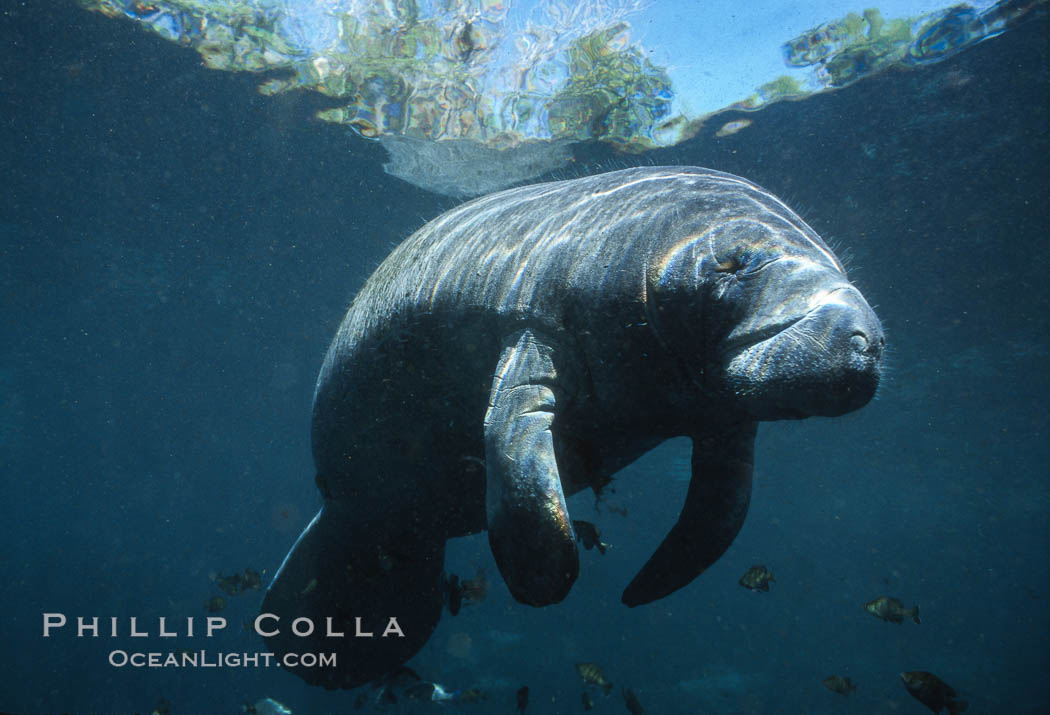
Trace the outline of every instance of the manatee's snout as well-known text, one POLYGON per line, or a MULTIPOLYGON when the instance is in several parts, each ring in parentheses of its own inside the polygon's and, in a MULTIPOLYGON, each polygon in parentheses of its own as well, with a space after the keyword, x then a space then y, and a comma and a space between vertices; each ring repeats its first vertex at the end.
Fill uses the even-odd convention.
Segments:
POLYGON ((853 331, 850 338, 851 347, 858 353, 863 356, 875 359, 880 359, 882 351, 884 347, 884 337, 881 333, 881 327, 877 330, 865 329, 865 327, 857 326, 853 331))
POLYGON ((825 389, 815 391, 807 411, 812 415, 835 416, 855 410, 867 404, 875 395, 880 379, 885 340, 880 322, 859 292, 851 288, 836 293, 825 303, 804 318, 796 327, 813 334, 826 351, 826 355, 814 357, 814 366, 824 374, 827 381, 825 389))
POLYGON ((815 297, 808 311, 774 335, 743 348, 730 357, 726 367, 727 383, 741 403, 755 419, 763 420, 815 416, 838 416, 862 407, 874 397, 880 380, 885 341, 880 322, 859 292, 848 284, 815 297))
POLYGON ((885 344, 884 334, 879 320, 860 293, 850 286, 833 292, 818 306, 811 311, 799 324, 819 336, 823 334, 825 347, 830 351, 856 363, 857 368, 865 371, 880 366, 885 344))

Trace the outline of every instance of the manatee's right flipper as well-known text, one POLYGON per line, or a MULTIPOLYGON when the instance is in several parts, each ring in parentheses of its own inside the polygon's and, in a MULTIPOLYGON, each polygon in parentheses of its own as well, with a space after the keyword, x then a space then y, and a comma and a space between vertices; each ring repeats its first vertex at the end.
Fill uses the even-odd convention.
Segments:
POLYGON ((487 525, 490 545, 502 576, 514 598, 520 602, 536 606, 559 602, 567 595, 578 574, 578 553, 556 462, 551 427, 555 420, 555 386, 557 377, 552 358, 553 348, 529 329, 510 337, 505 343, 493 382, 484 427, 487 478, 486 491, 487 525))
POLYGON ((623 592, 622 602, 632 607, 657 600, 686 585, 721 557, 731 544, 741 528, 749 506, 752 482, 755 424, 747 424, 732 432, 694 437, 692 460, 692 475, 685 504, 677 522, 656 551, 623 592))
POLYGON ((444 540, 424 543, 394 536, 380 536, 380 530, 363 525, 360 519, 325 505, 295 543, 265 594, 260 613, 278 617, 264 617, 257 623, 261 633, 279 633, 264 637, 269 648, 280 658, 289 653, 335 653, 335 666, 284 667, 311 684, 331 689, 352 688, 381 678, 411 658, 427 641, 441 617, 444 540), (293 620, 304 617, 312 621, 314 632, 302 638, 293 634, 293 620), (385 633, 394 618, 399 632, 385 633), (342 633, 342 637, 326 635, 328 631, 342 633))

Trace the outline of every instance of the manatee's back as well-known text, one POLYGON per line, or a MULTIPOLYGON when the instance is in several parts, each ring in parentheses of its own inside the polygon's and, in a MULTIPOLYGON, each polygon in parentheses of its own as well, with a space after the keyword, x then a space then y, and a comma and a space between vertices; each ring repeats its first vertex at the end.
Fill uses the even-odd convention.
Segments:
MULTIPOLYGON (((736 177, 693 167, 649 167, 514 189, 474 200, 433 220, 396 248, 366 283, 348 311, 323 363, 315 394, 313 436, 317 471, 332 495, 368 493, 374 499, 393 498, 424 462, 428 472, 460 468, 466 476, 455 499, 482 499, 483 475, 476 468, 482 456, 482 421, 502 338, 523 325, 554 335, 577 326, 566 325, 565 306, 584 306, 589 317, 615 316, 621 305, 643 299, 646 262, 661 242, 672 242, 697 211, 686 208, 747 184, 736 177), (375 482, 377 474, 396 479, 397 485, 375 482)), ((442 491, 417 494, 422 499, 448 498, 448 483, 432 479, 442 491)))

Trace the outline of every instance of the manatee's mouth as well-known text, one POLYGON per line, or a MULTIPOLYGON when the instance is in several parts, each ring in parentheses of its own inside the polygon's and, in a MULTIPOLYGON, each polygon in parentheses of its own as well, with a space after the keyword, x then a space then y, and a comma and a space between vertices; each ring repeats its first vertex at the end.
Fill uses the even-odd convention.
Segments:
POLYGON ((881 327, 875 315, 855 290, 845 288, 829 292, 817 306, 800 316, 784 319, 741 336, 725 347, 722 358, 724 390, 757 419, 787 419, 811 416, 837 416, 861 407, 873 398, 879 382, 884 341, 881 327))
POLYGON ((726 341, 720 353, 721 364, 729 364, 736 356, 745 351, 775 338, 805 319, 809 313, 803 315, 771 324, 766 327, 758 329, 726 341))
MULTIPOLYGON (((727 364, 738 354, 746 350, 759 346, 763 343, 786 333, 800 323, 816 315, 836 301, 839 294, 857 295, 852 286, 846 285, 834 289, 825 294, 820 303, 812 306, 807 310, 796 315, 781 318, 761 327, 756 328, 726 341, 722 347, 721 356, 723 364, 727 364)), ((866 312, 871 313, 870 309, 864 302, 863 307, 866 312)), ((851 304, 857 301, 847 299, 851 304)), ((878 322, 872 313, 871 318, 878 322)))

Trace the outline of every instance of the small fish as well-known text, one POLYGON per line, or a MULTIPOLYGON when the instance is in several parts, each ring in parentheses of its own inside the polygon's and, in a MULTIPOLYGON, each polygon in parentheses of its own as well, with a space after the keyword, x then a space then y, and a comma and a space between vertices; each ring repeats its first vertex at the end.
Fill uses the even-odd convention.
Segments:
POLYGON ((920 624, 919 609, 917 605, 910 609, 906 609, 901 601, 892 597, 883 596, 866 603, 863 607, 865 611, 885 621, 901 624, 905 617, 910 617, 916 624, 920 624))
POLYGON ((474 604, 481 603, 486 598, 489 585, 484 573, 484 569, 477 567, 475 579, 461 581, 460 586, 463 602, 467 604, 474 604))
POLYGON ((955 715, 964 711, 968 708, 968 701, 954 700, 957 696, 956 691, 939 678, 931 673, 923 671, 914 671, 912 672, 901 672, 900 677, 909 693, 936 714, 946 708, 950 715, 955 715))
POLYGON ((528 705, 529 699, 529 690, 528 686, 523 686, 516 692, 516 704, 519 714, 524 713, 528 705))
POLYGON ((588 692, 584 691, 582 694, 582 703, 584 711, 589 711, 593 709, 595 705, 594 699, 588 692))
POLYGON ((224 610, 227 604, 226 599, 220 596, 216 596, 209 599, 205 602, 205 610, 211 613, 216 613, 224 610))
POLYGON ((150 715, 171 715, 170 704, 165 698, 161 698, 156 706, 150 715))
POLYGON ((857 689, 856 684, 848 677, 834 675, 826 678, 822 681, 824 686, 833 692, 841 694, 847 694, 857 689))
POLYGON ((220 572, 216 575, 215 580, 220 589, 228 595, 235 595, 249 589, 258 590, 261 588, 261 578, 260 573, 247 567, 243 572, 225 577, 220 572))
POLYGON ((601 533, 597 526, 590 522, 581 520, 573 520, 572 524, 576 535, 576 539, 588 550, 596 547, 603 556, 610 544, 601 541, 600 537, 601 533))
POLYGON ((754 591, 769 591, 769 584, 776 581, 773 575, 764 565, 758 564, 749 568, 739 581, 739 585, 754 591))
POLYGON ((644 709, 634 692, 628 688, 622 690, 623 696, 625 700, 625 704, 628 711, 633 715, 644 715, 644 709))
POLYGON ((607 695, 614 685, 606 679, 602 670, 599 666, 593 663, 588 662, 586 663, 577 663, 575 667, 585 684, 601 687, 607 695))
POLYGON ((457 615, 463 605, 481 603, 487 595, 488 583, 483 570, 479 567, 473 580, 460 580, 458 576, 450 573, 445 576, 443 587, 443 600, 452 615, 457 615))
POLYGON ((241 588, 241 578, 239 573, 233 576, 225 577, 219 572, 215 579, 218 586, 222 591, 228 595, 234 595, 240 592, 241 588))
POLYGON ((306 585, 302 591, 301 591, 300 595, 306 595, 312 593, 317 587, 317 578, 312 578, 306 585))
POLYGON ((432 683, 432 688, 430 701, 439 703, 456 701, 460 698, 461 690, 449 690, 437 683, 432 683))
POLYGON ((426 681, 423 681, 404 688, 403 694, 407 699, 419 701, 441 703, 454 701, 458 699, 460 695, 460 691, 456 690, 450 691, 440 684, 426 681))
POLYGON ((262 581, 260 573, 254 569, 246 568, 243 572, 241 578, 242 586, 242 590, 252 589, 257 591, 261 589, 261 585, 262 581))

